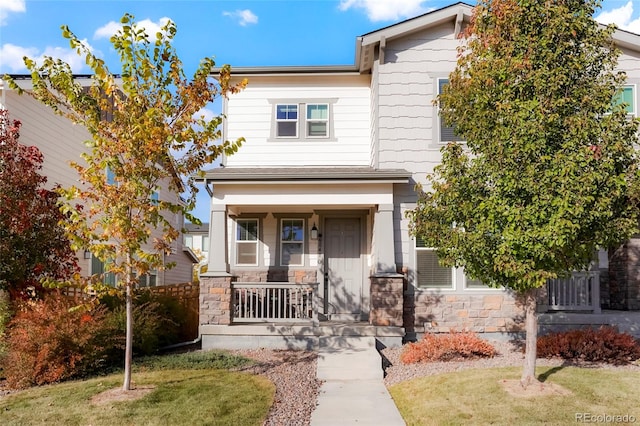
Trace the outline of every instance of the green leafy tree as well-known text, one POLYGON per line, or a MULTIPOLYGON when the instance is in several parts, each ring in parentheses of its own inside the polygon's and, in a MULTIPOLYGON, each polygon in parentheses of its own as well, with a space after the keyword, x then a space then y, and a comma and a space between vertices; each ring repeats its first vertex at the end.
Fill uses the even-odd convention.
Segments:
MULTIPOLYGON (((81 184, 61 191, 67 201, 63 210, 71 217, 66 229, 75 249, 88 249, 102 260, 109 263, 109 271, 118 277, 118 286, 124 290, 127 311, 124 390, 130 390, 132 351, 132 292, 139 276, 164 267, 163 256, 170 253, 171 242, 180 236, 180 230, 173 227, 171 219, 175 214, 184 214, 187 218, 195 203, 195 174, 223 153, 230 154, 236 151, 243 140, 220 142, 222 116, 207 120, 201 110, 217 98, 242 89, 246 81, 236 85, 230 84, 230 67, 222 66, 216 81, 212 74, 215 64, 212 58, 203 59, 190 80, 185 77, 183 65, 171 43, 177 31, 175 23, 169 22, 151 39, 135 21, 133 16, 125 14, 121 21, 122 27, 110 40, 120 59, 122 67, 119 76, 112 74, 104 63, 66 26, 62 26, 62 34, 93 71, 90 87, 84 87, 75 79, 68 63, 48 57, 41 65, 26 57, 25 64, 31 73, 33 88, 28 94, 53 108, 55 112, 88 129, 92 139, 86 142, 91 151, 83 156, 84 162, 71 163, 79 175, 81 184), (163 189, 180 194, 186 187, 189 198, 183 201, 159 199, 156 192, 163 189), (80 200, 85 208, 77 208, 73 203, 80 200)), ((10 78, 6 77, 14 89, 21 91, 10 78)))
POLYGON ((547 280, 589 267, 597 247, 610 247, 628 238, 637 225, 637 161, 633 146, 637 139, 637 121, 628 118, 624 104, 614 102, 625 80, 624 73, 616 71, 618 53, 612 39, 613 27, 601 27, 591 18, 600 5, 596 0, 568 0, 554 1, 484 0, 475 7, 455 69, 438 100, 442 117, 466 142, 467 149, 453 142, 444 148, 442 162, 429 177, 430 187, 420 194, 416 209, 409 212, 413 234, 435 248, 443 265, 464 267, 467 274, 491 286, 511 289, 521 296, 525 312, 526 350, 521 382, 524 387, 535 381, 536 340, 537 336, 536 295, 547 280))

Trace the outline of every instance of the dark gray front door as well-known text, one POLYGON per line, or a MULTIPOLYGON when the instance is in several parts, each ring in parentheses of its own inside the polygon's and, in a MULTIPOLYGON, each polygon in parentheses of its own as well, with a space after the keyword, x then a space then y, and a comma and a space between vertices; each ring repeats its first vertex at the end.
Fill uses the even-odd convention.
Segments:
POLYGON ((362 311, 362 272, 361 249, 361 223, 359 218, 326 218, 325 223, 325 262, 328 281, 328 312, 334 320, 360 319, 362 311))

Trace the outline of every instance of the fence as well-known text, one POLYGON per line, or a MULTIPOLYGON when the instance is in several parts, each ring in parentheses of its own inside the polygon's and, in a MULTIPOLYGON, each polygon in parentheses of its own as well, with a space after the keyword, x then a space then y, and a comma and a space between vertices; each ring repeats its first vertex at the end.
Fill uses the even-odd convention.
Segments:
MULTIPOLYGON (((135 291, 147 291, 155 295, 161 295, 173 298, 185 309, 186 313, 185 321, 182 325, 180 333, 181 337, 184 341, 197 339, 199 331, 199 285, 191 283, 183 283, 178 284, 150 287, 143 287, 135 291)), ((61 289, 62 294, 80 301, 86 300, 94 296, 95 292, 81 288, 71 287, 61 289)))

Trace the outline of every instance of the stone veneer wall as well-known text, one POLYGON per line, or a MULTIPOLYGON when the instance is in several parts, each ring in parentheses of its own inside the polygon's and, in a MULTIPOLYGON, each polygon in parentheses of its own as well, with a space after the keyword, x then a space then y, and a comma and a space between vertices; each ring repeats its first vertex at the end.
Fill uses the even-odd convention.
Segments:
POLYGON ((437 332, 448 332, 454 329, 458 331, 472 331, 478 333, 518 333, 524 330, 524 313, 522 309, 511 295, 505 293, 493 294, 435 294, 426 292, 417 291, 413 294, 405 292, 405 303, 404 307, 405 327, 408 333, 437 332))
POLYGON ((231 323, 231 282, 235 279, 230 276, 218 277, 200 276, 200 305, 199 324, 204 324, 227 325, 231 323))
POLYGON ((403 304, 404 306, 403 296, 404 276, 400 274, 394 275, 374 276, 370 278, 371 282, 371 304, 369 318, 370 324, 377 326, 388 326, 401 327, 403 324, 403 304))
POLYGON ((289 269, 270 269, 266 270, 234 270, 232 273, 238 282, 281 282, 304 283, 313 283, 318 282, 316 269, 310 270, 303 270, 297 269, 293 270, 289 269))
POLYGON ((640 237, 634 237, 618 248, 609 252, 609 274, 608 279, 609 301, 609 308, 623 310, 640 310, 640 237))

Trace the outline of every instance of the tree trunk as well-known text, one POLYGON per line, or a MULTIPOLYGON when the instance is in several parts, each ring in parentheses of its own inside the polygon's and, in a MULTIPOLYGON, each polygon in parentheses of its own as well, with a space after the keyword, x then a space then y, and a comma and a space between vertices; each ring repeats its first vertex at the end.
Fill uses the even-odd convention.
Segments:
POLYGON ((526 335, 525 348, 525 354, 523 370, 521 378, 521 384, 523 388, 535 383, 539 383, 535 376, 535 372, 537 353, 537 337, 538 325, 536 309, 537 305, 537 289, 529 289, 524 295, 525 321, 525 331, 526 335))
POLYGON ((125 391, 131 390, 131 379, 132 357, 133 331, 132 287, 131 275, 129 268, 126 268, 127 272, 126 277, 125 300, 126 312, 126 329, 125 352, 125 361, 123 389, 125 391))

